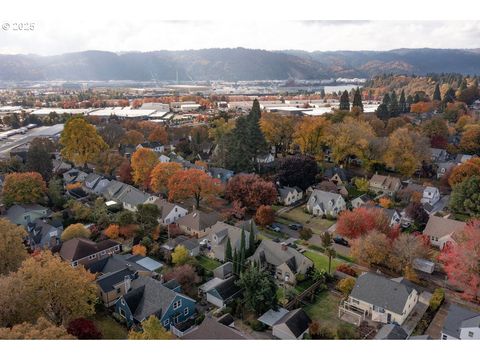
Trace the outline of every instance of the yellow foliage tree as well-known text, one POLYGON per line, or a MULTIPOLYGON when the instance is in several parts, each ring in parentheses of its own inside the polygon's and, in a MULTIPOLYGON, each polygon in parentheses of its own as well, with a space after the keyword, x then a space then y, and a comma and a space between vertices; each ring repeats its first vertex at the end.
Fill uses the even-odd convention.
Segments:
POLYGON ((134 152, 131 159, 131 163, 133 179, 134 183, 138 185, 145 189, 149 187, 150 183, 150 175, 152 171, 159 161, 158 156, 153 150, 146 148, 141 148, 134 152))
POLYGON ((28 254, 23 242, 27 234, 23 228, 12 223, 6 219, 1 218, 0 221, 0 275, 7 274, 12 271, 16 271, 22 262, 27 256, 28 254))
POLYGON ((188 262, 191 258, 191 257, 187 249, 182 245, 178 245, 174 250, 171 256, 172 258, 172 263, 177 266, 179 266, 183 265, 188 262))
POLYGON ((142 331, 130 330, 128 337, 130 340, 169 340, 174 339, 173 334, 166 330, 161 324, 159 319, 153 315, 148 318, 141 323, 142 331))
POLYGON ((331 123, 322 117, 307 117, 297 124, 293 136, 294 143, 298 145, 302 153, 318 157, 322 152, 321 146, 327 142, 327 131, 331 123))
POLYGON ((40 317, 35 324, 27 322, 15 325, 11 328, 0 328, 0 339, 5 340, 54 340, 77 339, 68 333, 64 326, 56 326, 43 317, 40 317))
POLYGON ((86 228, 83 224, 79 223, 74 224, 70 225, 62 232, 61 239, 61 240, 65 242, 71 239, 79 237, 82 238, 86 238, 88 239, 91 235, 91 234, 90 230, 86 228))
POLYGON ((147 248, 144 246, 140 244, 139 244, 132 246, 132 253, 133 255, 137 255, 146 256, 147 254, 147 248))

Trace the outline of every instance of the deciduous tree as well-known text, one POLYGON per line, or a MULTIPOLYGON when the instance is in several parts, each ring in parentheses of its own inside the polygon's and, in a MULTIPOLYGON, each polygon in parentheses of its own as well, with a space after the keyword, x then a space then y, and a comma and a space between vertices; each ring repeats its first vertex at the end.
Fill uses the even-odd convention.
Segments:
POLYGON ((238 174, 230 179, 226 187, 225 194, 226 198, 232 202, 236 200, 239 201, 250 210, 256 210, 261 205, 271 205, 277 200, 277 191, 275 185, 271 182, 266 181, 256 174, 238 174))
POLYGON ((142 188, 147 189, 150 184, 150 175, 152 171, 159 161, 158 156, 153 150, 146 148, 140 148, 134 152, 131 158, 132 176, 134 183, 142 188))
POLYGON ((44 138, 36 138, 32 140, 27 153, 26 168, 28 171, 35 172, 39 173, 45 181, 49 181, 52 175, 53 164, 52 159, 52 154, 55 150, 55 147, 51 140, 44 138))
POLYGON ((472 216, 480 216, 480 176, 472 176, 454 187, 450 199, 450 206, 452 210, 472 216))
POLYGON ((142 331, 137 331, 133 329, 129 332, 128 338, 131 340, 170 340, 174 339, 173 334, 165 329, 160 322, 160 321, 155 315, 151 315, 148 319, 144 320, 141 324, 142 331))
POLYGON ((387 216, 380 210, 382 209, 361 207, 349 211, 345 211, 340 214, 337 223, 337 230, 338 234, 349 239, 355 239, 365 235, 374 229, 386 234, 390 232, 387 216))
POLYGON ((5 340, 72 340, 76 338, 69 334, 63 326, 58 326, 52 323, 43 317, 40 317, 35 324, 28 322, 24 322, 10 327, 0 328, 0 339, 5 340))
POLYGON ((277 162, 276 169, 278 180, 283 186, 298 187, 305 191, 310 186, 315 183, 316 177, 318 173, 318 165, 314 158, 310 156, 300 155, 296 155, 294 156, 284 157, 277 162))
POLYGON ((173 279, 177 280, 181 286, 183 291, 187 294, 194 297, 197 293, 195 286, 200 282, 201 278, 197 274, 194 267, 189 264, 185 264, 180 266, 175 266, 171 271, 167 272, 164 276, 164 281, 169 281, 173 279))
POLYGON ((191 257, 186 247, 182 245, 177 245, 179 246, 176 246, 171 256, 172 258, 172 263, 177 266, 181 266, 185 264, 191 260, 191 257))
POLYGON ((86 228, 83 224, 79 223, 74 224, 70 225, 62 232, 61 239, 64 242, 77 237, 84 238, 88 239, 89 238, 91 234, 90 230, 86 228))
POLYGON ((270 144, 275 146, 277 151, 285 155, 292 145, 295 126, 295 119, 292 117, 270 112, 262 114, 260 126, 265 138, 270 144))
POLYGON ((368 266, 374 265, 388 265, 389 257, 390 255, 391 243, 385 234, 374 229, 363 236, 352 241, 351 253, 360 263, 364 263, 368 266))
POLYGON ((157 125, 154 129, 149 135, 148 137, 148 141, 154 142, 158 142, 162 144, 166 144, 168 141, 168 135, 166 130, 164 126, 157 125))
POLYGON ((130 130, 125 133, 125 134, 123 138, 123 143, 126 144, 136 146, 145 141, 144 135, 140 132, 136 130, 130 130))
POLYGON ((159 193, 161 192, 164 193, 168 190, 168 182, 173 175, 182 170, 182 166, 178 163, 174 162, 169 162, 167 163, 158 163, 152 171, 151 176, 151 181, 150 186, 153 191, 159 193))
POLYGON ((187 170, 182 170, 177 172, 172 176, 170 178, 168 182, 169 198, 170 201, 174 201, 193 197, 195 199, 197 208, 200 206, 201 200, 214 197, 222 192, 222 187, 219 180, 213 178, 201 170, 195 169, 189 169, 187 170))
POLYGON ((87 162, 94 161, 100 153, 109 147, 98 133, 94 125, 89 124, 82 118, 72 118, 66 122, 64 129, 61 134, 60 141, 62 148, 61 152, 63 157, 71 161, 76 165, 85 166, 87 162))
POLYGON ((275 212, 271 207, 271 206, 266 205, 262 205, 257 208, 255 219, 256 223, 260 225, 261 226, 265 226, 270 225, 274 222, 275 218, 275 212))
POLYGON ((139 244, 132 246, 132 254, 135 255, 147 256, 147 248, 144 246, 140 244, 139 244))
POLYGON ((22 262, 26 258, 28 254, 23 241, 27 234, 23 228, 12 223, 6 219, 0 219, 0 275, 4 275, 17 270, 22 262))
POLYGON ((469 125, 465 126, 459 145, 461 149, 467 153, 472 154, 480 154, 480 125, 476 124, 472 124, 474 125, 469 125))
POLYGON ((448 178, 448 182, 451 187, 453 187, 456 185, 473 176, 480 176, 480 158, 471 158, 464 163, 460 164, 453 168, 452 172, 448 178))
POLYGON ((321 157, 322 153, 322 145, 327 144, 327 131, 330 126, 330 122, 322 117, 308 117, 303 119, 297 123, 293 136, 294 137, 293 141, 300 149, 303 154, 310 155, 316 157, 321 157))
POLYGON ((23 203, 30 204, 39 202, 45 196, 47 188, 45 182, 40 174, 36 172, 27 172, 23 173, 14 173, 8 174, 5 178, 2 195, 4 203, 9 206, 15 203, 23 203))
POLYGON ((88 319, 83 318, 79 318, 71 321, 70 322, 67 327, 67 332, 73 336, 81 340, 91 340, 102 339, 102 334, 93 321, 88 319))

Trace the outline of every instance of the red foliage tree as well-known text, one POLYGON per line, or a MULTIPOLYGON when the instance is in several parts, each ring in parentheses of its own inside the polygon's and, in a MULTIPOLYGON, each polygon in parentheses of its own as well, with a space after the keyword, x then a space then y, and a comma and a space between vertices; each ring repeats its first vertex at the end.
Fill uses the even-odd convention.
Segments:
POLYGON ((256 174, 239 174, 230 179, 226 187, 226 198, 230 201, 238 201, 250 210, 256 210, 261 205, 271 205, 277 200, 277 191, 273 182, 266 181, 256 174))
POLYGON ((133 180, 132 175, 132 168, 130 164, 130 161, 126 160, 120 165, 118 169, 117 174, 119 177, 120 181, 121 181, 128 184, 132 184, 133 180))
POLYGON ((467 225, 462 233, 456 239, 456 243, 447 243, 439 257, 440 261, 444 263, 444 268, 450 282, 456 286, 460 287, 464 291, 462 295, 466 300, 478 300, 480 289, 480 220, 475 220, 467 225))
POLYGON ((352 210, 342 212, 339 217, 337 223, 337 233, 349 239, 355 239, 365 235, 375 229, 385 234, 392 235, 392 230, 389 226, 388 219, 381 209, 377 208, 371 208, 361 207, 352 210))
POLYGON ((90 339, 102 339, 102 334, 93 321, 83 318, 79 318, 74 320, 73 320, 68 324, 67 331, 70 334, 82 340, 83 339, 89 340, 90 339))
POLYGON ((274 222, 275 218, 275 212, 272 208, 271 206, 266 205, 262 205, 260 206, 259 206, 256 212, 255 219, 256 223, 260 225, 261 226, 265 226, 270 225, 274 222))
POLYGON ((181 286, 183 291, 188 295, 192 296, 196 295, 195 284, 199 282, 200 278, 195 271, 195 268, 189 264, 174 267, 170 272, 169 272, 164 275, 164 279, 166 282, 174 279, 178 281, 181 286))

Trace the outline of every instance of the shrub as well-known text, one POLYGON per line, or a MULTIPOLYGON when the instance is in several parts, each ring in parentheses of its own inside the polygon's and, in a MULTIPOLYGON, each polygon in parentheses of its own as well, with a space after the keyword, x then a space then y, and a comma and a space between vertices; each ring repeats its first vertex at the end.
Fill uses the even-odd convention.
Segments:
POLYGON ((296 275, 296 280, 297 282, 301 282, 305 280, 305 275, 301 273, 300 273, 296 275))
POLYGON ((80 339, 102 339, 102 334, 97 328, 93 321, 83 318, 79 318, 72 321, 68 324, 67 331, 70 334, 80 339))
POLYGON ((338 271, 354 277, 356 277, 357 276, 357 272, 350 266, 347 264, 341 264, 335 269, 338 271))
POLYGON ((444 300, 445 294, 444 289, 442 288, 436 288, 430 300, 429 306, 432 311, 436 311, 442 304, 444 300))
POLYGON ((205 314, 202 314, 198 316, 195 320, 195 324, 198 325, 202 323, 205 318, 205 314))
POLYGON ((311 229, 306 227, 305 227, 301 229, 299 233, 301 239, 304 240, 308 240, 312 237, 313 233, 311 229))
POLYGON ((341 292, 344 296, 348 296, 352 290, 355 284, 355 279, 351 278, 346 278, 339 281, 336 287, 337 290, 341 292))
POLYGON ((335 337, 335 333, 329 328, 325 326, 321 326, 319 322, 317 321, 313 321, 309 326, 309 332, 311 336, 312 339, 334 339, 335 337))
POLYGON ((250 320, 250 326, 252 330, 257 331, 262 331, 264 330, 264 326, 260 321, 256 320, 252 320, 251 322, 250 320))
POLYGON ((353 329, 349 326, 345 324, 342 324, 338 326, 337 331, 337 339, 345 339, 343 340, 352 339, 358 339, 358 333, 353 329))

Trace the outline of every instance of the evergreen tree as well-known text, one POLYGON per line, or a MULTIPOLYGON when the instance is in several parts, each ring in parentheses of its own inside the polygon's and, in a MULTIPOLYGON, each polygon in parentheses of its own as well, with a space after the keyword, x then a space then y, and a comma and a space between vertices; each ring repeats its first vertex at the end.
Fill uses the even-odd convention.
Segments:
POLYGON ((412 96, 410 95, 408 95, 406 100, 406 104, 407 108, 406 112, 409 112, 410 111, 410 107, 413 102, 414 101, 412 96))
POLYGON ((244 271, 246 256, 246 243, 245 232, 243 228, 242 227, 241 238, 240 246, 239 263, 239 273, 243 272, 244 271))
POLYGON ((415 104, 419 102, 420 102, 420 96, 418 92, 416 93, 415 94, 413 99, 413 103, 415 103, 415 104))
POLYGON ((225 252, 225 260, 228 261, 232 261, 233 259, 232 252, 232 248, 230 239, 228 239, 225 252))
POLYGON ((350 110, 350 106, 349 95, 347 90, 345 90, 342 94, 340 98, 340 102, 339 107, 340 110, 344 110, 348 111, 350 110))
POLYGON ((322 88, 320 92, 320 95, 321 99, 324 99, 326 95, 325 92, 324 88, 322 88))
POLYGON ((355 107, 359 108, 363 113, 364 107, 363 109, 363 104, 362 100, 361 93, 358 87, 357 88, 354 94, 353 99, 352 107, 355 107))
POLYGON ((441 97, 439 85, 440 84, 436 83, 435 88, 433 95, 433 100, 436 101, 441 101, 441 97))
POLYGON ((396 92, 394 91, 393 91, 390 98, 390 102, 388 108, 390 117, 395 117, 399 115, 399 104, 397 98, 396 92))
POLYGON ((233 259, 233 271, 235 275, 239 275, 239 257, 236 249, 234 250, 233 259))
POLYGON ((250 221, 249 242, 248 251, 247 250, 248 256, 248 257, 254 254, 256 247, 255 238, 254 227, 254 223, 253 219, 251 220, 250 221))
POLYGON ((376 111, 376 115, 379 119, 383 120, 387 120, 389 117, 389 112, 387 106, 387 105, 382 103, 382 104, 379 105, 376 111))
POLYGON ((456 98, 455 91, 454 89, 450 87, 445 94, 444 97, 443 101, 446 103, 450 103, 454 102, 456 98))
POLYGON ((387 109, 390 103, 390 97, 389 93, 386 93, 383 98, 382 103, 383 104, 387 106, 387 109))
POLYGON ((399 109, 400 113, 406 113, 408 112, 406 100, 405 95, 405 93, 403 89, 402 90, 399 101, 399 109))

